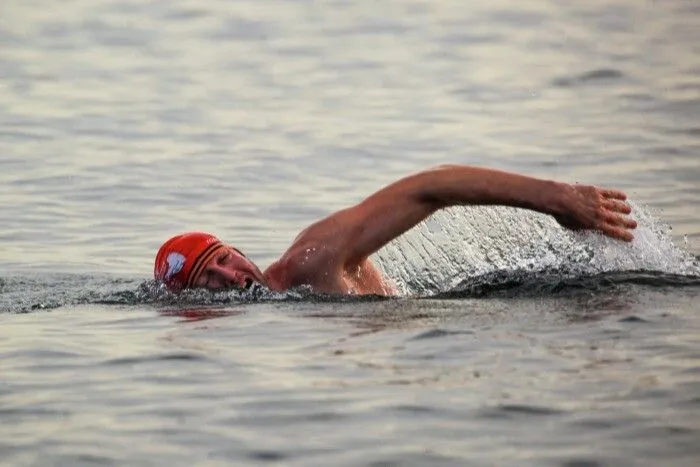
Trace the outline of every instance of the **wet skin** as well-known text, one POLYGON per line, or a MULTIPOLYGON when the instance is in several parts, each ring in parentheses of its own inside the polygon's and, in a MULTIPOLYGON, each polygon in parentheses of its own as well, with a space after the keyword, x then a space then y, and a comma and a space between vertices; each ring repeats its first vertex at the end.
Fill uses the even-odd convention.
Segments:
MULTIPOLYGON (((355 271, 348 271, 338 272, 332 271, 320 274, 316 278, 298 279, 288 273, 291 268, 285 266, 285 262, 277 261, 263 272, 240 252, 230 246, 226 246, 204 267, 203 271, 195 282, 195 288, 205 288, 213 291, 228 289, 249 289, 254 282, 264 284, 273 290, 282 290, 301 285, 311 285, 317 292, 355 294, 393 295, 397 292, 394 287, 369 260, 365 260, 355 271)), ((286 262, 294 260, 289 254, 286 262)), ((300 258, 301 262, 309 260, 300 258)))
POLYGON ((445 165, 411 175, 386 186, 356 205, 332 214, 308 227, 300 233, 286 252, 263 272, 237 249, 227 246, 209 262, 195 281, 195 286, 215 290, 229 288, 248 288, 254 281, 278 291, 306 284, 318 293, 394 295, 396 291, 392 283, 382 275, 369 259, 370 255, 438 210, 455 205, 505 205, 527 209, 551 215, 565 228, 573 230, 593 230, 622 241, 632 241, 636 222, 630 218, 631 208, 622 191, 585 185, 575 185, 539 179, 501 171, 467 166, 445 165))

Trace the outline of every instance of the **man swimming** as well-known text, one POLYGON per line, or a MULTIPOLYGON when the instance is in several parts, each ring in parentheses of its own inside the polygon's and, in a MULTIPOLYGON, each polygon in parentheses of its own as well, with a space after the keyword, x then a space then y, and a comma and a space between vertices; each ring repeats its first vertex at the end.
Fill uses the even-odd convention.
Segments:
POLYGON ((157 253, 154 269, 155 279, 162 282, 173 292, 193 288, 216 290, 232 288, 249 288, 255 281, 277 292, 304 285, 319 293, 392 295, 396 293, 392 284, 370 261, 369 256, 440 209, 457 205, 503 205, 527 209, 551 215, 564 227, 574 230, 594 230, 616 239, 631 242, 636 222, 628 216, 632 210, 624 193, 616 190, 544 180, 497 170, 457 165, 443 165, 402 178, 379 190, 358 204, 334 213, 304 229, 279 259, 262 271, 239 250, 206 233, 192 232, 175 236, 164 243, 157 253))

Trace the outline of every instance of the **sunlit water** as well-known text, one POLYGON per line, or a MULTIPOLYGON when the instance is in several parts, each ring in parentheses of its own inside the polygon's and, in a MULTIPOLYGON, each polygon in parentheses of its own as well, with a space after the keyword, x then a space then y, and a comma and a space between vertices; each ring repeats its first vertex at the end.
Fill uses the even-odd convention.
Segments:
POLYGON ((0 464, 15 465, 473 465, 697 465, 700 460, 700 268, 700 7, 693 1, 464 2, 460 1, 113 1, 5 2, 0 6, 0 330, 0 464), (631 245, 588 234, 566 232, 547 216, 506 208, 455 208, 439 213, 375 256, 403 293, 394 299, 319 297, 301 289, 279 294, 264 291, 170 295, 149 280, 154 252, 167 236, 189 229, 209 230, 234 243, 264 267, 276 258, 303 227, 407 173, 446 162, 491 166, 544 177, 619 187, 630 194, 640 226, 631 245))

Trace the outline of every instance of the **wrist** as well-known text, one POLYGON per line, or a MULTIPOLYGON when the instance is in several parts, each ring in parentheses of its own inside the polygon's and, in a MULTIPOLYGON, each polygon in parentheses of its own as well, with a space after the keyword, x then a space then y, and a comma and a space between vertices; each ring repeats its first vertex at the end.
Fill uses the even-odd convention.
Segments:
POLYGON ((561 216, 566 215, 569 211, 569 203, 566 201, 569 199, 573 186, 569 184, 555 181, 547 181, 547 188, 543 192, 545 198, 543 201, 546 208, 545 212, 553 216, 561 216))

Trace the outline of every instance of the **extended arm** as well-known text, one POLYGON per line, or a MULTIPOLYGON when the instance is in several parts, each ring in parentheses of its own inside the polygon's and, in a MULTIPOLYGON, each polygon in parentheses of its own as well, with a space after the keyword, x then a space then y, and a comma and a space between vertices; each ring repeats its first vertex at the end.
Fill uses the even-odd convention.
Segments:
POLYGON ((445 165, 403 178, 381 189, 357 205, 334 214, 310 227, 304 234, 336 245, 335 251, 343 254, 342 262, 350 266, 360 262, 390 241, 408 230, 439 209, 455 205, 503 205, 529 209, 554 216, 563 226, 573 229, 596 229, 611 237, 629 241, 633 238, 629 230, 636 227, 634 221, 625 216, 632 210, 625 200, 625 193, 588 186, 559 183, 496 170, 456 165, 445 165))

